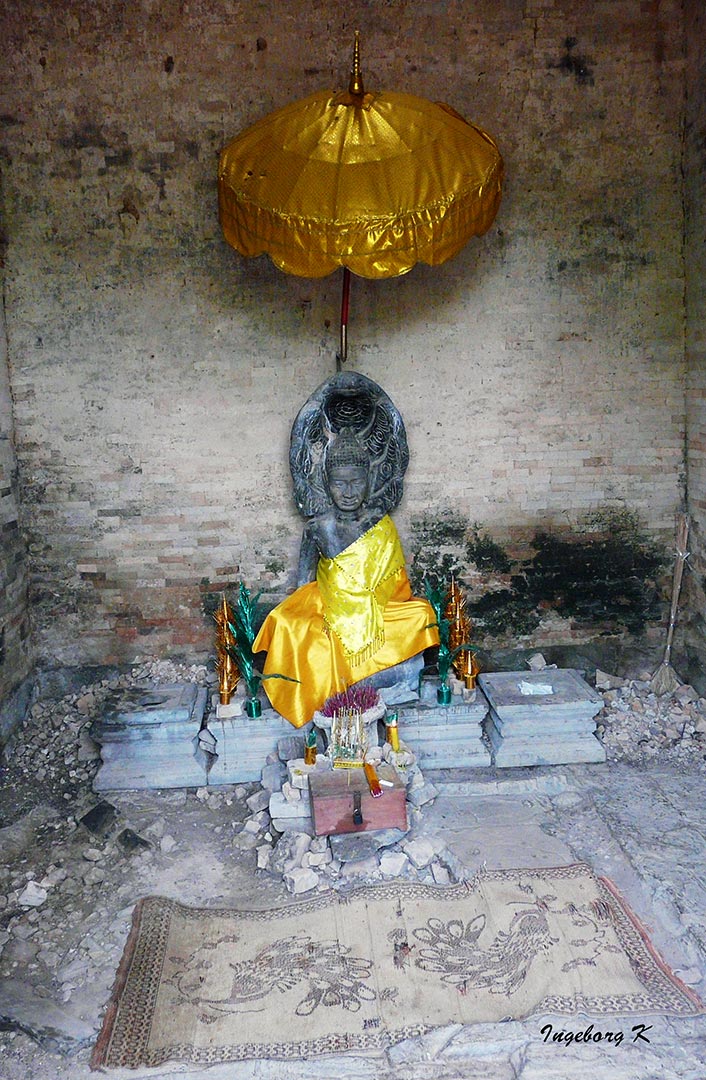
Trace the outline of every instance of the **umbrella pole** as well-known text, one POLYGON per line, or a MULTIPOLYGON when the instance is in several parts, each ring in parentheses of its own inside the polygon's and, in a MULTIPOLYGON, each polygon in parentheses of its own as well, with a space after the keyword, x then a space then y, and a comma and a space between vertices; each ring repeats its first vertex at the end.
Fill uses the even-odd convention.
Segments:
POLYGON ((336 371, 342 371, 342 365, 346 363, 347 359, 347 336, 350 293, 350 283, 351 279, 350 270, 344 266, 343 274, 341 312, 340 335, 340 348, 336 358, 336 371))

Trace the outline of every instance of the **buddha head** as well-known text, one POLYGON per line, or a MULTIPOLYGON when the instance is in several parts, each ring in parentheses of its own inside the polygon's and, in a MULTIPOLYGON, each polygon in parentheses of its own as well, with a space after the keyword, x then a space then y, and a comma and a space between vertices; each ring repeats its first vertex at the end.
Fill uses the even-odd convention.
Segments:
POLYGON ((349 429, 341 432, 328 447, 325 458, 324 472, 326 487, 334 506, 343 513, 354 513, 366 502, 369 488, 370 458, 365 446, 356 436, 354 432, 349 429))
POLYGON ((299 412, 292 428, 290 444, 290 461, 296 505, 305 518, 315 517, 332 510, 342 513, 352 513, 363 505, 379 509, 381 515, 394 509, 402 498, 403 480, 409 457, 404 426, 401 416, 389 397, 376 383, 359 373, 346 371, 329 378, 313 393, 299 412))

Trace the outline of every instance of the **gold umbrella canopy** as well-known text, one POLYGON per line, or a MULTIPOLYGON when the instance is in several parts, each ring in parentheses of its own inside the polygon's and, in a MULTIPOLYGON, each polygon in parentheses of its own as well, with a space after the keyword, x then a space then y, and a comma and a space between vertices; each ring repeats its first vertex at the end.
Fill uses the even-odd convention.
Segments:
POLYGON ((503 173, 502 159, 493 138, 449 108, 408 94, 391 92, 365 93, 360 76, 357 39, 349 91, 337 94, 323 90, 270 114, 237 136, 221 153, 218 177, 220 220, 226 240, 246 257, 266 252, 280 269, 297 276, 323 277, 341 265, 363 278, 386 278, 406 273, 419 261, 437 266, 455 255, 473 235, 482 235, 492 224, 500 202, 503 173))

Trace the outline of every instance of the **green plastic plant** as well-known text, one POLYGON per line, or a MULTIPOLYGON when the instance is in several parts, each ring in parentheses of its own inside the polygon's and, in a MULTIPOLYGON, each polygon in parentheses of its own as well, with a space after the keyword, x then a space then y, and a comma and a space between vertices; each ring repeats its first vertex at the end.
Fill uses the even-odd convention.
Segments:
POLYGON ((440 642, 437 664, 440 680, 443 686, 447 685, 448 675, 454 660, 462 652, 473 652, 477 651, 476 647, 464 642, 453 649, 449 646, 450 629, 451 623, 445 616, 444 612, 446 604, 446 590, 433 586, 428 578, 424 578, 424 585, 426 597, 435 614, 436 622, 429 624, 429 627, 438 627, 440 642))
POLYGON ((228 623, 234 641, 226 647, 234 659, 245 682, 251 699, 256 698, 263 680, 275 678, 297 683, 299 680, 278 673, 262 674, 256 669, 254 660, 253 643, 256 637, 254 619, 257 602, 261 594, 260 592, 253 598, 242 581, 239 586, 238 600, 233 610, 233 622, 228 623))

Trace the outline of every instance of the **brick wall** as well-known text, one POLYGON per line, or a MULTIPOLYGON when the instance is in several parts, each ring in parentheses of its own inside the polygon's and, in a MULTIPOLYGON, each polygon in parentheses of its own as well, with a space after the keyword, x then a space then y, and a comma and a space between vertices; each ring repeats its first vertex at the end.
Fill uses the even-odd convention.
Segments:
MULTIPOLYGON (((28 674, 31 664, 27 594, 27 570, 26 547, 18 526, 17 483, 17 471, 14 446, 10 385, 8 376, 6 338, 3 306, 0 292, 0 705, 28 674)), ((0 742, 2 742, 2 719, 0 714, 0 742)))
POLYGON ((673 515, 683 495, 684 385, 681 141, 684 66, 681 1, 600 0, 579 6, 569 0, 478 0, 476 4, 397 0, 351 9, 348 3, 295 0, 285 5, 202 0, 178 4, 26 0, 5 8, 0 29, 6 48, 4 127, 8 331, 24 525, 30 540, 33 623, 42 662, 125 660, 138 653, 207 650, 212 632, 202 612, 203 596, 238 578, 280 592, 291 584, 300 526, 291 502, 286 453, 291 422, 303 400, 335 367, 340 279, 288 279, 264 258, 246 262, 222 242, 216 215, 216 152, 246 124, 315 88, 345 85, 354 25, 361 29, 366 86, 396 88, 447 102, 496 136, 507 162, 507 191, 495 226, 443 268, 420 267, 399 280, 353 283, 350 346, 351 365, 383 384, 407 419, 412 459, 400 523, 453 506, 493 534, 569 523, 595 507, 627 505, 656 538, 671 536, 673 515))
POLYGON ((686 5, 685 39, 687 44, 687 110, 685 134, 686 253, 686 353, 688 368, 687 401, 688 447, 688 487, 691 527, 689 571, 686 576, 687 639, 702 664, 706 662, 706 644, 704 614, 706 607, 706 415, 706 67, 706 14, 701 3, 691 0, 686 5))

